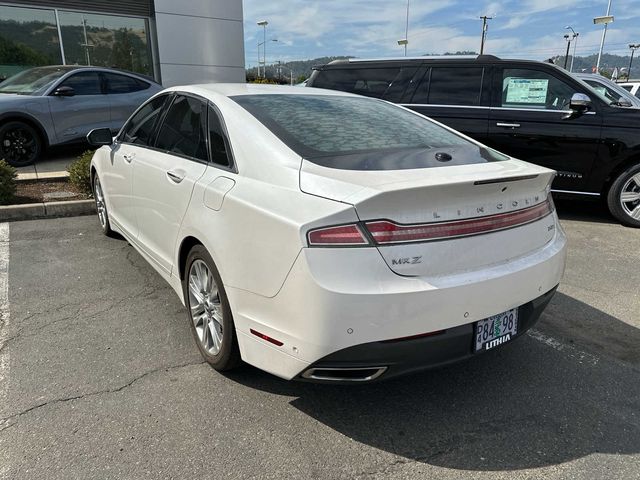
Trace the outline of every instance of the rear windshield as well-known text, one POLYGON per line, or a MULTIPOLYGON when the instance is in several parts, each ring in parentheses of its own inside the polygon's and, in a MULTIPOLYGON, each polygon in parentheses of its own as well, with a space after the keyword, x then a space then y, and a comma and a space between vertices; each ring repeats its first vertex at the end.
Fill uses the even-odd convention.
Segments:
MULTIPOLYGON (((334 168, 355 169, 377 169, 422 168, 428 166, 445 166, 441 162, 432 163, 433 156, 420 155, 426 150, 442 149, 446 152, 450 149, 475 149, 475 157, 480 157, 477 146, 440 126, 406 110, 379 100, 360 97, 312 95, 298 95, 274 94, 237 96, 231 98, 246 109, 300 156, 316 163, 334 168)), ((508 158, 496 153, 487 154, 485 158, 472 159, 467 150, 466 158, 462 163, 471 163, 501 160, 508 158)), ((460 163, 453 161, 447 164, 460 163)))

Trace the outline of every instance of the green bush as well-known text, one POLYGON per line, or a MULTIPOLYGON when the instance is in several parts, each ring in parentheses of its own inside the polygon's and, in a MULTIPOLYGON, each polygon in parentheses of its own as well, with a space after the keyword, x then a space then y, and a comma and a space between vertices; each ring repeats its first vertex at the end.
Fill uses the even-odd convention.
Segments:
POLYGON ((74 186, 87 195, 91 195, 92 191, 90 173, 90 165, 94 152, 95 151, 89 150, 82 153, 67 169, 69 173, 69 182, 74 186))
POLYGON ((0 160, 0 205, 6 205, 12 203, 16 193, 17 185, 16 181, 17 177, 17 170, 11 166, 4 160, 0 160))

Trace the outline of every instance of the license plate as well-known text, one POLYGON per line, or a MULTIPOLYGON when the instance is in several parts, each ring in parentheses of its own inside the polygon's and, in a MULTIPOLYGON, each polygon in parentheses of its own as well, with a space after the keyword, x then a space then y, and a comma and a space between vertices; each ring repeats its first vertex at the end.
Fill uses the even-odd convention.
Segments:
POLYGON ((517 333, 517 321, 518 309, 513 309, 476 322, 475 329, 475 339, 474 352, 489 350, 511 340, 517 333))

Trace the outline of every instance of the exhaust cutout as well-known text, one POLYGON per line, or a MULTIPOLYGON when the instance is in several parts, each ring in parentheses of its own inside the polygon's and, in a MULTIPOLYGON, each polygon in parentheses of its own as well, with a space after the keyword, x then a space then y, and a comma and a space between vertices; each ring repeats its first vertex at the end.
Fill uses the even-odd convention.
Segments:
POLYGON ((381 367, 369 367, 347 368, 311 368, 305 371, 301 376, 306 379, 326 381, 347 382, 364 382, 371 381, 381 376, 387 369, 386 365, 381 367))

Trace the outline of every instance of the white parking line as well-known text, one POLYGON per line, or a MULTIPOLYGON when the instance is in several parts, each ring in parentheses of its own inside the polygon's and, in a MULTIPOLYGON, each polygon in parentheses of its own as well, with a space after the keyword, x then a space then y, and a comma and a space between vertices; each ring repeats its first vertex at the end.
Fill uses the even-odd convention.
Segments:
MULTIPOLYGON (((8 334, 9 318, 8 284, 9 262, 9 223, 0 223, 0 405, 6 405, 6 398, 8 386, 9 362, 9 356, 8 349, 3 349, 8 334)), ((2 467, 0 464, 0 474, 2 474, 2 467)))
POLYGON ((552 337, 550 337, 535 329, 531 329, 526 333, 531 337, 540 342, 558 351, 566 353, 570 357, 578 360, 579 363, 587 362, 592 365, 596 365, 599 361, 599 357, 590 353, 581 350, 575 346, 560 341, 552 337))

